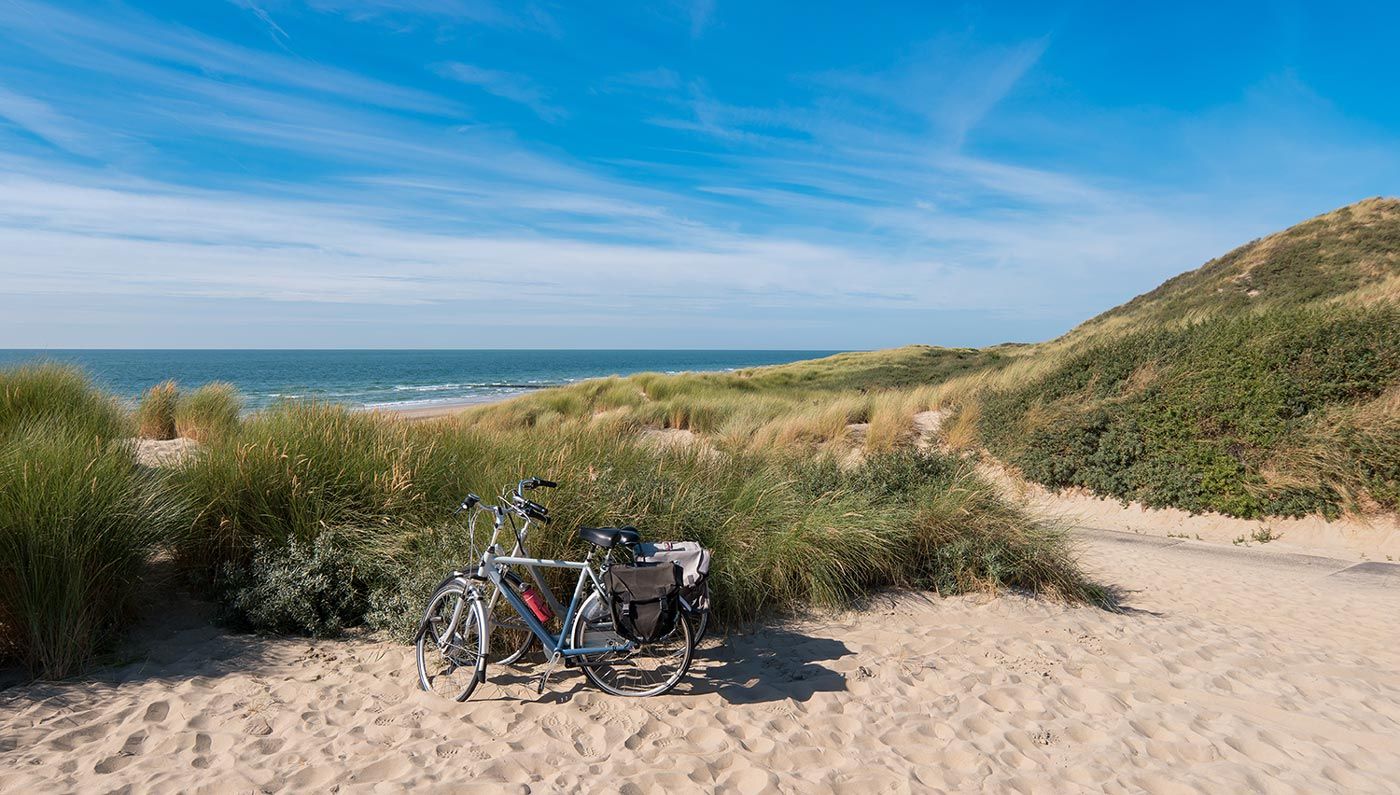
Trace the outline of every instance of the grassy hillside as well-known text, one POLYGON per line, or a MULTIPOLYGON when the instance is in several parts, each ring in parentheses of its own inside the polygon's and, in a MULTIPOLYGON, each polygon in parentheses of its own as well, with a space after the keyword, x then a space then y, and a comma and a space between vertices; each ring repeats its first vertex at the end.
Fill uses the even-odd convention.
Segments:
POLYGON ((1400 301, 1400 199, 1369 199, 1326 214, 1238 248, 1198 268, 1174 277, 1155 289, 1082 324, 1067 335, 1069 340, 1101 335, 1116 329, 1174 328, 1209 318, 1294 310, 1304 306, 1324 304, 1355 307, 1400 301))
POLYGON ((1334 211, 1239 248, 1091 320, 1061 338, 1027 352, 1027 359, 963 405, 976 404, 980 437, 986 447, 1033 479, 1053 487, 1078 486, 1155 506, 1218 511, 1245 517, 1400 508, 1400 230, 1400 201, 1373 199, 1334 211))
POLYGON ((724 374, 614 378, 574 385, 470 412, 466 423, 499 430, 524 426, 606 425, 634 430, 672 428, 698 432, 720 447, 887 451, 915 446, 914 415, 934 408, 944 412, 943 441, 958 449, 984 449, 1050 487, 1085 487, 1106 495, 1195 511, 1213 510, 1248 517, 1400 508, 1400 225, 1400 201, 1372 198, 1247 244, 1045 343, 974 350, 912 346, 724 374))

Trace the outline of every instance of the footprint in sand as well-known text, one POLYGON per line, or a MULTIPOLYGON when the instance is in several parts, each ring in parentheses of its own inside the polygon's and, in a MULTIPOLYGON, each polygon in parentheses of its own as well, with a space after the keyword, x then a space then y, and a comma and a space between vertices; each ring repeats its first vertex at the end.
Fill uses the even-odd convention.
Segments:
POLYGON ((572 741, 575 736, 581 733, 579 728, 571 722, 567 720, 554 715, 547 715, 541 722, 545 734, 553 739, 560 740, 572 741))
POLYGON ((168 715, 171 707, 167 701, 158 701, 150 704, 147 709, 143 719, 147 723, 158 723, 164 721, 168 715))
POLYGON ((102 760, 95 764, 93 769, 96 774, 104 775, 119 771, 128 765, 133 761, 134 757, 118 754, 102 760))
POLYGON ((52 745, 62 751, 72 751, 79 745, 86 744, 106 736, 109 730, 108 726, 101 723, 97 723, 64 734, 54 739, 52 745))
POLYGON ((147 735, 144 729, 129 735, 122 748, 117 754, 106 758, 95 764, 93 769, 95 773, 103 775, 119 771, 131 763, 142 752, 147 735))
POLYGON ((573 743, 574 750, 582 757, 589 758, 595 757, 599 755, 595 747, 591 744, 586 736, 580 735, 573 743))
POLYGON ((122 746, 121 754, 135 755, 140 753, 143 747, 147 737, 147 733, 144 729, 130 734, 122 746))
POLYGON ((274 737, 266 737, 257 741, 253 746, 255 751, 260 755, 267 756, 274 754, 281 749, 285 742, 285 739, 274 737))

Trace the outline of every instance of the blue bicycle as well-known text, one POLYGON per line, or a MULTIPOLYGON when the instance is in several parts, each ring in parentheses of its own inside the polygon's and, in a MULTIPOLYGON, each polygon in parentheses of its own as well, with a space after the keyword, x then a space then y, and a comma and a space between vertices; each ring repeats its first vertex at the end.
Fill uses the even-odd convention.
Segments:
MULTIPOLYGON (((559 666, 580 669, 589 681, 605 691, 619 696, 642 697, 666 693, 682 680, 690 667, 694 646, 691 622, 679 618, 679 596, 667 597, 663 588, 655 610, 677 613, 647 622, 652 633, 643 636, 624 617, 622 626, 617 626, 619 600, 605 583, 626 581, 618 576, 608 577, 616 552, 633 549, 641 540, 635 528, 579 528, 579 538, 591 545, 583 560, 559 560, 500 554, 498 538, 504 516, 512 515, 528 521, 549 522, 548 510, 524 496, 526 491, 557 486, 553 482, 532 477, 519 482, 500 506, 482 506, 479 498, 469 494, 458 511, 482 508, 496 516, 495 530, 472 571, 454 571, 434 590, 414 641, 421 688, 464 702, 486 678, 494 635, 505 643, 506 659, 517 659, 534 639, 544 648, 547 664, 537 687, 542 693, 550 675, 559 666), (560 605, 530 587, 509 569, 513 566, 524 567, 538 580, 539 569, 577 570, 578 578, 557 635, 547 625, 560 605)), ((630 604, 634 612, 636 603, 653 610, 652 600, 630 604)), ((473 524, 470 550, 475 558, 475 529, 473 524)), ((514 552, 523 548, 518 532, 514 552)), ((655 571, 645 575, 655 581, 655 571)), ((618 564, 628 571, 636 567, 618 564)))

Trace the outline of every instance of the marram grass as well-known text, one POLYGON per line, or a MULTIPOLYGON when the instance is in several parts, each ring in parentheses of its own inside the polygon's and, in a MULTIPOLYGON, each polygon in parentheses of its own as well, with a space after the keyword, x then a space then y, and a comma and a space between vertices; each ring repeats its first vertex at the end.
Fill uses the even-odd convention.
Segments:
POLYGON ((175 381, 168 380, 147 389, 144 393, 137 410, 138 432, 141 438, 156 440, 167 440, 177 437, 176 417, 180 394, 175 381))
POLYGON ((123 438, 131 435, 131 422, 115 399, 94 389, 86 375, 77 367, 51 363, 39 363, 0 369, 0 439, 21 424, 39 419, 50 420, 72 435, 106 440, 123 438))
POLYGON ((174 544, 187 521, 179 495, 169 488, 160 474, 135 466, 129 444, 91 438, 44 417, 18 425, 0 441, 0 645, 37 677, 58 678, 78 672, 118 636, 130 617, 131 600, 143 569, 156 549, 174 544))
MULTIPOLYGON (((905 450, 870 456, 857 468, 842 467, 832 455, 699 447, 664 447, 642 441, 628 428, 575 426, 484 431, 456 422, 415 423, 327 406, 289 403, 247 420, 237 438, 211 445, 178 475, 183 492, 197 505, 197 537, 212 543, 201 559, 221 567, 258 566, 268 547, 308 550, 328 532, 364 580, 375 623, 402 630, 440 574, 468 563, 465 523, 451 519, 450 510, 467 490, 494 500, 494 489, 534 473, 556 479, 562 487, 536 496, 551 506, 557 521, 532 532, 532 551, 543 555, 583 553, 573 533, 580 524, 635 523, 649 538, 698 540, 714 550, 716 609, 721 620, 743 621, 814 605, 850 606, 878 587, 931 586, 947 593, 1015 586, 1073 600, 1103 601, 1103 594, 1079 570, 1061 531, 1041 524, 1003 500, 961 460, 905 450)), ((264 616, 270 628, 286 631, 285 617, 264 616)), ((239 575, 231 581, 260 582, 260 578, 239 575)))
POLYGON ((173 421, 177 435, 201 443, 208 443, 231 436, 238 430, 242 408, 242 400, 232 383, 214 382, 202 386, 191 393, 181 396, 175 408, 173 421))

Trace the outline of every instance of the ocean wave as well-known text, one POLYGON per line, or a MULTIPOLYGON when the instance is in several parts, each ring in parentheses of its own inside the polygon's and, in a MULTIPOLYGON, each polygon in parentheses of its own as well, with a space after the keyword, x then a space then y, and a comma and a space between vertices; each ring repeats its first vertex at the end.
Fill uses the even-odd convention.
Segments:
POLYGON ((521 389, 512 391, 504 391, 493 393, 477 393, 473 395, 467 395, 439 398, 411 399, 394 401, 366 402, 360 405, 364 409, 370 410, 377 409, 396 409, 419 408, 443 405, 447 406, 458 405, 464 406, 494 402, 503 399, 528 391, 521 389))
POLYGON ((456 383, 421 385, 394 385, 391 390, 398 392, 406 391, 411 392, 433 392, 463 389, 538 389, 556 386, 563 386, 562 382, 533 380, 526 382, 456 383))

